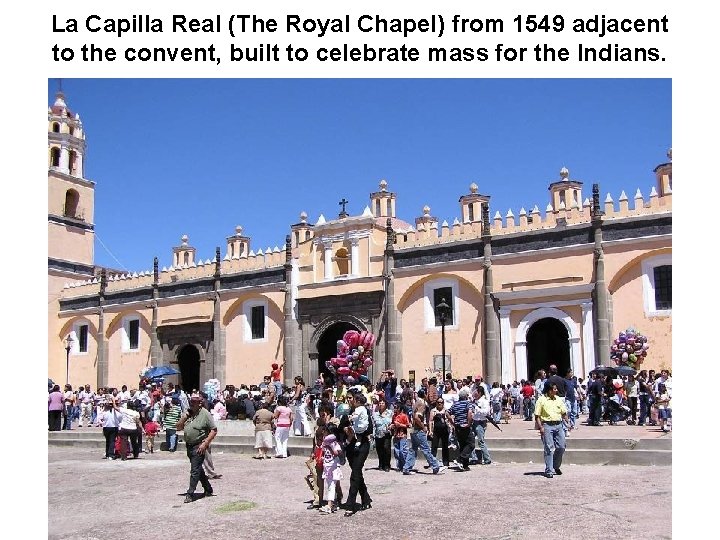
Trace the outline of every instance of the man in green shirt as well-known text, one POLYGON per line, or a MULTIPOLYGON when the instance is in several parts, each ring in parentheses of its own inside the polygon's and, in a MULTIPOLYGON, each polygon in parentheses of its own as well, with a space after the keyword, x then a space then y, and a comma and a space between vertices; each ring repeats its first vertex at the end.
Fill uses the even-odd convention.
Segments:
POLYGON ((187 449, 187 455, 191 463, 189 487, 184 502, 188 503, 193 501, 193 494, 199 481, 204 489, 204 496, 213 496, 213 489, 202 466, 205 458, 205 453, 217 433, 217 429, 211 414, 202 406, 203 400, 199 395, 194 395, 190 398, 188 411, 183 415, 177 425, 177 429, 183 431, 187 449))

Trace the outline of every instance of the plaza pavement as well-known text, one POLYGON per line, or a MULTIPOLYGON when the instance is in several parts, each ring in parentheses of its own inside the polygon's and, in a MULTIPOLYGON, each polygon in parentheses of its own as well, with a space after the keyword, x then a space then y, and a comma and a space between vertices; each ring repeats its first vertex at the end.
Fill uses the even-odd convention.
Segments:
MULTIPOLYGON (((307 474, 304 455, 296 454, 287 459, 255 460, 248 454, 213 451, 216 471, 224 476, 212 482, 216 496, 183 504, 190 468, 181 443, 178 453, 158 452, 125 462, 103 460, 100 449, 88 447, 48 447, 48 539, 110 540, 131 537, 270 539, 320 538, 326 540, 360 534, 397 539, 440 537, 456 539, 536 539, 549 536, 549 522, 555 523, 551 537, 592 539, 609 538, 672 538, 671 513, 672 504, 671 467, 624 465, 611 466, 566 464, 562 469, 564 474, 551 479, 543 478, 543 463, 496 463, 486 466, 474 466, 468 474, 451 469, 436 477, 423 467, 426 461, 419 455, 416 475, 379 472, 373 452, 366 464, 365 477, 374 507, 346 519, 341 512, 326 516, 305 508, 312 497, 303 477, 307 474)), ((623 426, 582 427, 571 435, 568 445, 574 436, 605 438, 612 436, 670 437, 650 427, 623 426)), ((499 431, 489 425, 488 438, 510 436, 539 438, 529 422, 514 419, 499 431)), ((246 423, 234 422, 220 432, 249 430, 246 423)), ((346 494, 351 470, 345 465, 342 486, 346 494)))

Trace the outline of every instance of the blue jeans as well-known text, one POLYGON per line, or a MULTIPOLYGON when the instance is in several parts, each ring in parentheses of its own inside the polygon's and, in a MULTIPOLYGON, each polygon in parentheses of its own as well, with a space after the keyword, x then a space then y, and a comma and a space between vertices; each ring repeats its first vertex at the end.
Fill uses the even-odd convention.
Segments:
POLYGON ((638 423, 640 425, 644 425, 646 420, 650 415, 648 394, 639 394, 640 410, 640 415, 638 423))
POLYGON ((437 459, 433 455, 430 448, 426 433, 422 431, 416 431, 411 433, 411 441, 412 447, 407 452, 407 457, 403 468, 403 472, 410 471, 415 465, 417 450, 420 449, 424 455, 428 463, 433 470, 438 469, 440 465, 437 459))
POLYGON ((407 438, 404 437, 400 438, 395 438, 394 442, 393 451, 396 460, 396 464, 397 470, 402 471, 404 468, 407 458, 409 443, 407 438))
POLYGON ((71 430, 73 415, 73 407, 70 405, 64 405, 64 417, 63 430, 71 430))
POLYGON ((177 438, 176 429, 166 428, 166 441, 169 451, 175 451, 177 447, 177 438))
POLYGON ((544 450, 545 473, 553 474, 555 469, 559 469, 562 464, 562 458, 566 447, 565 438, 565 434, 562 421, 556 424, 543 423, 544 432, 542 437, 544 450))
POLYGON ((532 420, 534 413, 534 400, 531 398, 523 398, 523 413, 525 421, 532 420))
POLYGON ((489 462, 491 461, 489 453, 485 441, 485 437, 486 423, 475 423, 474 428, 478 444, 478 448, 480 452, 481 456, 481 462, 489 462))
POLYGON ((565 403, 568 413, 569 420, 569 424, 571 428, 575 428, 576 420, 579 417, 578 402, 577 400, 571 400, 565 399, 565 403))

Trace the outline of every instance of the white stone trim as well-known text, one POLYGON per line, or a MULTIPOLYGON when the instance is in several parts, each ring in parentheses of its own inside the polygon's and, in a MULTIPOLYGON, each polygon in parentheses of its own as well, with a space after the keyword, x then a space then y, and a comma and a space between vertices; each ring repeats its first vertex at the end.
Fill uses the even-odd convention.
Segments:
POLYGON ((263 343, 268 341, 268 336, 269 330, 268 325, 269 321, 268 312, 268 300, 263 298, 264 299, 254 299, 243 302, 243 328, 244 342, 249 343, 263 343), (264 336, 261 338, 253 339, 252 334, 252 308, 262 306, 264 309, 264 336))
POLYGON ((516 366, 521 369, 526 376, 522 377, 519 372, 515 375, 519 378, 523 378, 527 379, 530 374, 527 373, 527 353, 526 349, 527 341, 527 334, 532 324, 544 318, 553 318, 559 320, 565 327, 568 333, 570 354, 570 367, 576 372, 579 364, 581 355, 580 344, 580 335, 577 325, 569 314, 556 308, 539 308, 526 315, 518 325, 516 332, 515 344, 516 350, 516 366))
POLYGON ((575 372, 576 377, 589 378, 589 373, 596 365, 595 355, 594 336, 593 309, 593 302, 581 302, 582 314, 583 353, 583 361, 584 372, 575 372))
POLYGON ((440 278, 428 281, 424 285, 424 308, 425 330, 430 332, 441 331, 441 326, 435 326, 435 318, 433 302, 433 293, 435 289, 450 287, 452 290, 453 324, 444 326, 446 330, 455 330, 459 328, 460 321, 459 298, 459 283, 457 279, 440 278))
MULTIPOLYGON (((511 309, 507 308, 499 308, 500 322, 501 344, 501 380, 502 384, 512 383, 514 379, 511 370, 511 362, 512 350, 510 317, 511 309)), ((516 363, 515 369, 516 373, 519 371, 516 363)))
MULTIPOLYGON (((532 289, 517 291, 502 291, 494 292, 493 296, 502 302, 517 300, 521 300, 546 297, 551 296, 566 296, 582 294, 587 295, 591 293, 594 288, 594 283, 588 283, 590 284, 557 286, 553 287, 546 287, 538 289, 532 289)), ((579 303, 575 300, 574 304, 579 303)))
POLYGON ((654 269, 659 266, 667 265, 672 266, 672 254, 664 254, 645 259, 641 263, 643 290, 643 304, 646 317, 659 316, 670 316, 672 313, 672 309, 666 310, 660 310, 656 309, 655 294, 654 269))

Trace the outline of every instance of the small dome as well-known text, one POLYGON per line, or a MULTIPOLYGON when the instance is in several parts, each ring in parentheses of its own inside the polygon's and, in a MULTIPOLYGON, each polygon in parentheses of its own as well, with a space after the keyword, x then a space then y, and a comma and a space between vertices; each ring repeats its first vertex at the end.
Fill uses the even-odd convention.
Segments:
POLYGON ((382 179, 379 184, 379 187, 382 192, 387 191, 387 188, 388 184, 386 180, 382 179))
POLYGON ((475 182, 471 183, 469 187, 471 195, 472 194, 476 194, 478 190, 478 186, 475 182))
POLYGON ((241 236, 243 231, 243 227, 241 225, 237 225, 235 229, 236 232, 236 236, 241 236))
POLYGON ((181 237, 181 241, 183 246, 187 246, 187 243, 189 238, 187 234, 185 234, 181 237))
POLYGON ((423 208, 423 212, 425 216, 429 216, 430 214, 430 210, 431 210, 429 206, 427 205, 426 204, 423 208))
POLYGON ((569 175, 569 171, 566 167, 562 167, 560 171, 560 176, 563 180, 567 180, 569 175))
POLYGON ((300 214, 300 219, 301 223, 305 223, 307 222, 308 214, 304 211, 303 210, 300 214))

